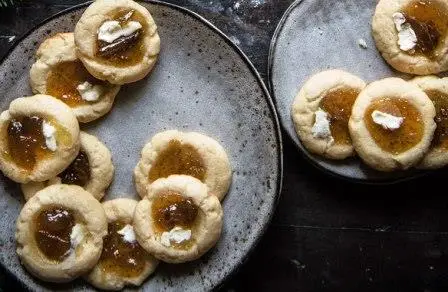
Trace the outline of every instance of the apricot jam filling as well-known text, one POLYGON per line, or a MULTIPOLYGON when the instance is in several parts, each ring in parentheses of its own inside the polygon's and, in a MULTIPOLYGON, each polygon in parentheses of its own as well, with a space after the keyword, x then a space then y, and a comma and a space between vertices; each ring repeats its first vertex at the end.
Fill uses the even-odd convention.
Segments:
POLYGON ((100 265, 104 272, 113 273, 120 276, 129 278, 136 277, 144 270, 148 255, 138 243, 137 241, 130 242, 125 240, 123 235, 117 232, 121 230, 126 226, 125 222, 116 221, 108 224, 108 233, 103 242, 103 249, 100 260, 100 265))
POLYGON ((42 253, 49 259, 59 262, 65 259, 69 255, 71 246, 70 236, 75 223, 74 213, 71 210, 60 207, 52 207, 43 210, 35 217, 35 228, 34 235, 37 246, 42 253))
POLYGON ((42 127, 44 121, 41 117, 35 116, 28 117, 26 116, 19 117, 16 117, 11 120, 7 128, 8 156, 13 160, 15 164, 24 169, 29 171, 33 169, 38 160, 44 158, 52 152, 47 149, 42 127))
MULTIPOLYGON (((152 204, 151 213, 153 221, 153 225, 156 233, 161 234, 169 231, 176 227, 182 228, 184 230, 193 230, 196 226, 199 211, 199 207, 192 200, 172 191, 168 191, 158 195, 154 200, 152 204)), ((194 241, 190 239, 180 243, 170 242, 174 247, 188 249, 194 241)))
POLYGON ((435 107, 436 111, 435 121, 437 126, 434 135, 432 142, 432 147, 439 147, 444 149, 448 149, 448 94, 442 92, 438 90, 426 90, 425 92, 432 101, 435 107))
POLYGON ((413 53, 424 55, 430 58, 438 57, 434 53, 436 49, 444 44, 448 31, 448 12, 437 0, 418 0, 413 2, 404 8, 402 12, 405 17, 407 24, 408 22, 415 33, 417 38, 417 42, 413 53))
POLYGON ((103 63, 114 66, 123 67, 135 65, 142 61, 144 54, 144 47, 143 36, 146 29, 145 24, 146 22, 144 18, 138 11, 120 8, 111 12, 107 17, 107 21, 118 21, 121 27, 126 26, 129 22, 134 21, 139 23, 143 26, 128 36, 121 36, 110 43, 102 40, 97 39, 97 50, 96 55, 100 58, 103 63))
POLYGON ((91 174, 90 170, 90 166, 87 154, 81 150, 78 154, 74 161, 64 171, 57 176, 60 177, 63 184, 76 185, 84 187, 90 179, 91 174))
POLYGON ((348 128, 348 121, 351 115, 352 107, 359 93, 359 90, 351 88, 340 88, 342 89, 331 90, 321 99, 320 104, 320 108, 327 113, 330 120, 330 128, 332 136, 336 144, 340 144, 345 145, 351 144, 351 140, 348 128))
POLYGON ((364 119, 365 124, 370 134, 377 145, 384 151, 397 155, 410 149, 419 143, 423 137, 424 129, 424 124, 420 113, 415 106, 411 104, 408 100, 401 98, 379 98, 381 99, 374 100, 365 112, 364 119), (403 122, 399 128, 394 130, 388 130, 373 121, 372 114, 375 110, 397 117, 402 117, 404 118, 403 122))
POLYGON ((170 140, 167 148, 160 152, 149 172, 149 181, 152 182, 160 178, 168 177, 169 175, 178 174, 188 175, 196 178, 202 181, 204 180, 206 171, 202 158, 194 147, 188 144, 183 144, 177 140, 170 140))
POLYGON ((82 61, 70 61, 64 62, 58 64, 52 68, 47 77, 46 84, 46 93, 59 99, 71 107, 75 107, 88 104, 90 103, 83 99, 77 88, 81 83, 88 82, 93 85, 101 85, 106 87, 107 83, 99 80, 90 75, 81 62, 82 61))

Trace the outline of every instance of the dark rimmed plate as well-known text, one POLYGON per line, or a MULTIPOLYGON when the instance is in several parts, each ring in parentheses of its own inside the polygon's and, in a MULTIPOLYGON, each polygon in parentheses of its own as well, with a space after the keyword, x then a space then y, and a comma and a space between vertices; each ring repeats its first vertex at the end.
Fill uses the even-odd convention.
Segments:
MULTIPOLYGON (((149 291, 173 290, 182 291, 194 291, 209 290, 220 285, 244 260, 261 236, 269 223, 281 188, 282 172, 282 153, 281 138, 276 114, 269 95, 259 75, 247 58, 222 32, 198 15, 185 9, 166 3, 152 1, 144 4, 152 14, 158 26, 162 47, 158 63, 153 72, 146 79, 123 87, 110 114, 82 129, 99 137, 111 149, 116 170, 115 179, 104 200, 122 196, 138 199, 131 174, 139 158, 141 148, 156 132, 174 128, 181 130, 203 132, 220 141, 228 153, 234 170, 232 186, 223 203, 224 213, 224 227, 222 236, 216 247, 198 261, 180 265, 161 265, 153 277, 144 283, 143 288, 149 291)), ((87 5, 80 5, 64 11, 49 19, 18 41, 0 65, 0 109, 5 110, 14 98, 31 94, 28 82, 29 69, 36 49, 45 38, 60 31, 71 31, 87 5)), ((0 175, 1 194, 0 207, 3 211, 0 226, 0 264, 13 275, 26 287, 32 290, 51 290, 55 289, 84 290, 92 288, 81 280, 65 285, 46 284, 30 276, 20 264, 15 251, 15 221, 24 202, 18 186, 0 175)))
POLYGON ((377 1, 367 0, 344 0, 336 1, 314 0, 296 0, 286 11, 276 29, 271 43, 268 67, 268 76, 271 93, 277 108, 282 126, 301 152, 317 167, 330 175, 356 182, 365 183, 394 183, 419 176, 427 172, 414 170, 384 173, 373 170, 364 164, 357 158, 352 158, 341 161, 331 161, 308 152, 301 143, 295 131, 293 122, 290 114, 293 101, 296 95, 306 80, 314 74, 329 69, 341 69, 356 75, 368 82, 387 77, 396 76, 404 78, 410 78, 410 76, 395 71, 385 62, 376 48, 371 35, 371 21, 377 1), (360 47, 359 42, 362 38, 367 44, 367 49, 360 47))

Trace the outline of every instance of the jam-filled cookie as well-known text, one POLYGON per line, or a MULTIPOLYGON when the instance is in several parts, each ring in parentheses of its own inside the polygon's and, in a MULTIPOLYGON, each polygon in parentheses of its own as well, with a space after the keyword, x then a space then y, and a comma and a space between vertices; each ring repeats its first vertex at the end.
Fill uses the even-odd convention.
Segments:
POLYGON ((354 146, 358 154, 366 164, 380 171, 390 171, 398 169, 406 169, 417 164, 422 158, 428 149, 436 126, 434 119, 436 111, 433 104, 426 94, 417 86, 398 78, 387 78, 370 84, 362 91, 355 102, 349 123, 349 127, 354 146))
POLYGON ((385 59, 391 66, 400 71, 407 73, 422 75, 437 73, 448 70, 448 1, 444 0, 380 0, 376 8, 372 23, 372 29, 377 48, 382 54, 385 59))
POLYGON ((210 193, 222 200, 228 191, 231 181, 232 173, 227 155, 222 146, 215 140, 207 136, 194 132, 181 132, 174 130, 169 130, 155 135, 150 142, 145 145, 141 153, 141 158, 134 171, 134 176, 137 190, 142 198, 146 195, 147 186, 159 178, 164 178, 174 174, 179 174, 188 175, 197 178, 208 186, 210 193))
POLYGON ((90 270, 96 263, 100 257, 103 244, 103 238, 107 233, 107 225, 105 213, 100 203, 92 196, 79 186, 59 185, 52 185, 39 192, 26 203, 20 213, 16 226, 17 252, 23 265, 33 275, 45 281, 54 282, 68 282, 90 270))
POLYGON ((419 168, 430 169, 440 168, 448 164, 448 78, 439 78, 435 76, 426 76, 424 77, 420 77, 414 78, 411 82, 419 86, 428 96, 432 101, 435 107, 436 111, 435 121, 437 126, 432 141, 430 149, 418 166, 419 168))
POLYGON ((343 159, 348 157, 354 155, 354 151, 348 128, 348 121, 350 117, 353 104, 359 93, 366 85, 364 81, 353 75, 340 70, 328 70, 314 75, 305 83, 296 96, 292 106, 291 114, 295 127, 296 133, 306 149, 311 152, 325 157, 331 159, 343 159))
POLYGON ((75 159, 80 147, 78 122, 72 110, 61 101, 50 96, 44 95, 37 95, 30 97, 19 98, 11 102, 9 109, 1 113, 0 118, 0 160, 0 170, 9 178, 20 183, 26 183, 32 181, 45 181, 55 176, 62 171, 75 159))
POLYGON ((59 33, 47 39, 41 44, 36 54, 36 61, 32 66, 30 72, 30 82, 33 93, 48 94, 61 100, 71 108, 80 122, 89 122, 99 118, 109 112, 120 87, 94 78, 85 68, 81 61, 76 56, 73 33, 59 33))
POLYGON ((22 191, 26 200, 29 200, 37 192, 50 185, 57 184, 77 185, 82 187, 87 191, 93 195, 96 199, 101 200, 105 193, 105 191, 112 181, 114 172, 114 168, 110 151, 105 145, 94 136, 90 135, 85 132, 80 132, 80 150, 75 159, 65 170, 49 180, 44 182, 31 182, 21 185, 22 191))
POLYGON ((145 77, 155 65, 160 48, 160 40, 155 22, 147 9, 131 0, 98 0, 89 6, 81 17, 75 28, 75 42, 78 56, 92 75, 99 79, 108 81, 114 84, 122 84, 136 81, 145 77))
POLYGON ((122 198, 104 202, 103 207, 106 214, 108 225, 108 233, 103 242, 103 250, 99 261, 93 269, 86 277, 89 283, 100 289, 109 290, 121 290, 127 284, 139 286, 148 276, 154 272, 158 264, 158 260, 146 252, 139 244, 136 240, 133 225, 133 218, 135 209, 137 205, 137 201, 131 199, 122 198))
POLYGON ((138 242, 147 251, 160 260, 170 263, 180 263, 194 260, 200 257, 216 244, 220 236, 223 222, 223 212, 219 201, 216 197, 209 194, 206 186, 194 177, 183 175, 173 175, 166 178, 162 178, 152 183, 148 189, 148 195, 138 203, 134 216, 134 227, 138 242))

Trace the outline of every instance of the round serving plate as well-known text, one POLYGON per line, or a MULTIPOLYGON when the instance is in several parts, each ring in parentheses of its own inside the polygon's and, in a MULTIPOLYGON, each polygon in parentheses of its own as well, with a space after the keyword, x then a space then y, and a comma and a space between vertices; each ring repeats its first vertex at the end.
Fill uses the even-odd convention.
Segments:
MULTIPOLYGON (((196 291, 209 290, 222 284, 241 264, 260 238, 269 223, 280 191, 282 178, 282 151, 280 131, 275 111, 269 95, 260 77, 246 56, 219 30, 197 14, 175 5, 154 1, 142 3, 152 14, 157 24, 161 41, 161 51, 158 62, 153 72, 144 80, 123 86, 110 113, 98 121, 82 126, 83 130, 95 135, 107 145, 111 151, 116 171, 114 180, 104 200, 120 197, 138 198, 133 181, 133 170, 138 161, 142 147, 157 132, 172 129, 201 132, 218 140, 227 151, 233 168, 233 182, 230 190, 223 202, 224 216, 224 226, 221 238, 215 247, 202 258, 191 263, 176 265, 161 264, 154 275, 147 280, 141 288, 146 291, 196 291)), ((34 29, 16 43, 0 65, 0 109, 5 110, 14 98, 31 95, 29 84, 29 71, 36 49, 44 39, 56 33, 73 31, 75 24, 87 6, 83 4, 64 11, 52 17, 34 29)), ((81 279, 68 284, 57 285, 45 283, 32 277, 21 265, 15 251, 15 221, 24 203, 19 186, 0 174, 2 219, 0 223, 0 264, 28 289, 40 291, 44 290, 65 289, 80 291, 94 289, 81 279)))
POLYGON ((277 27, 272 40, 270 48, 268 67, 268 76, 271 93, 275 103, 282 126, 297 147, 313 165, 328 174, 344 179, 359 183, 382 184, 394 183, 420 176, 429 172, 413 170, 385 173, 374 170, 363 164, 359 158, 355 157, 340 161, 334 161, 309 153, 301 143, 295 131, 291 115, 291 109, 293 101, 299 90, 310 77, 318 72, 330 69, 341 69, 356 75, 368 82, 387 77, 395 76, 407 79, 412 77, 396 71, 386 63, 377 49, 371 34, 371 21, 377 2, 370 0, 342 0, 336 1, 314 0, 296 0, 286 11, 277 27), (360 39, 366 41, 367 49, 359 45, 360 39))

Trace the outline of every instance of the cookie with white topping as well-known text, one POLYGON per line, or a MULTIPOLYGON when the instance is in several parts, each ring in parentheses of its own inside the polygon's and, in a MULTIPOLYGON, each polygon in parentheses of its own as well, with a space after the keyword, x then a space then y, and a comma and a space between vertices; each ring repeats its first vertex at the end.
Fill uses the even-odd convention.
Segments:
POLYGON ((100 257, 103 244, 103 238, 107 233, 107 226, 106 217, 100 203, 89 193, 78 186, 60 185, 54 185, 41 190, 25 204, 21 211, 16 224, 17 253, 21 262, 29 272, 40 279, 50 282, 68 282, 89 271, 96 263, 100 257))
POLYGON ((372 33, 377 47, 386 61, 397 70, 402 72, 420 75, 434 74, 448 70, 448 2, 444 0, 380 0, 377 5, 372 22, 372 33))
POLYGON ((131 0, 99 0, 93 2, 82 15, 75 28, 75 42, 78 56, 92 75, 99 79, 108 81, 113 84, 123 84, 137 81, 143 78, 151 71, 155 64, 160 50, 160 39, 157 31, 157 27, 151 15, 146 8, 131 0))
POLYGON ((181 263, 191 261, 199 258, 214 246, 220 237, 223 223, 223 211, 218 198, 210 194, 206 185, 194 177, 183 175, 173 175, 166 178, 158 179, 149 186, 147 196, 138 203, 134 216, 134 227, 137 239, 142 247, 157 258, 168 263, 181 263))
POLYGON ((105 212, 108 224, 108 233, 104 239, 103 250, 99 261, 89 274, 85 277, 89 283, 97 288, 105 290, 119 290, 123 289, 125 285, 130 285, 139 286, 149 276, 155 271, 159 261, 152 256, 143 249, 136 240, 133 224, 134 211, 137 205, 137 201, 125 198, 120 198, 104 202, 102 205, 105 212))
POLYGON ((4 138, 0 139, 0 169, 4 175, 17 182, 22 183, 33 181, 38 182, 47 180, 55 176, 69 166, 76 157, 80 148, 79 129, 79 124, 72 110, 63 102, 53 97, 46 95, 37 95, 30 97, 18 98, 11 102, 9 109, 0 114, 0 135, 4 138))
POLYGON ((370 83, 359 95, 353 106, 352 114, 349 123, 349 128, 355 149, 361 159, 372 168, 382 171, 404 170, 418 164, 429 148, 436 125, 434 121, 435 109, 433 104, 425 92, 417 86, 399 78, 388 78, 370 83))
POLYGON ((325 157, 329 159, 344 159, 355 154, 352 144, 348 129, 348 121, 350 117, 353 104, 359 93, 366 85, 364 81, 357 77, 351 74, 341 70, 328 70, 316 74, 308 79, 298 93, 293 102, 291 111, 291 115, 297 135, 306 149, 311 152, 325 157))

